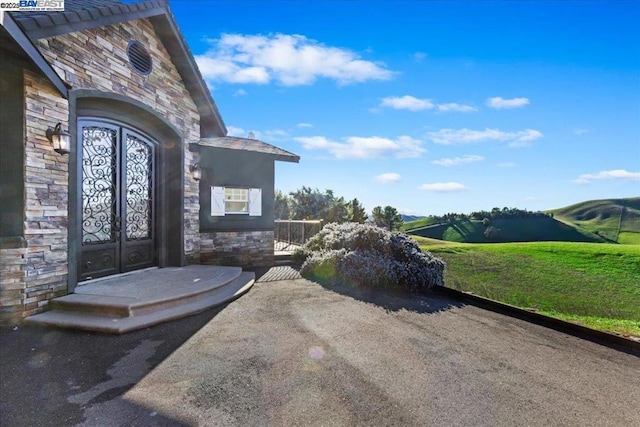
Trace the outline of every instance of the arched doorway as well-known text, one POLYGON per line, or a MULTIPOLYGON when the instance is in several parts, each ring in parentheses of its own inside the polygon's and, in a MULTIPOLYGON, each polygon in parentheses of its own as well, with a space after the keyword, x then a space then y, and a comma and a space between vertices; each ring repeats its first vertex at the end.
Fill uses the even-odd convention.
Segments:
POLYGON ((88 89, 70 91, 69 103, 70 113, 70 131, 75 148, 69 154, 69 266, 68 291, 73 293, 78 283, 90 279, 152 266, 164 267, 184 265, 184 215, 185 145, 182 134, 166 117, 141 102, 123 95, 88 89))
POLYGON ((81 229, 80 258, 78 276, 81 281, 158 265, 156 229, 157 177, 156 142, 142 133, 116 122, 95 118, 80 118, 78 122, 79 160, 81 167, 81 229))

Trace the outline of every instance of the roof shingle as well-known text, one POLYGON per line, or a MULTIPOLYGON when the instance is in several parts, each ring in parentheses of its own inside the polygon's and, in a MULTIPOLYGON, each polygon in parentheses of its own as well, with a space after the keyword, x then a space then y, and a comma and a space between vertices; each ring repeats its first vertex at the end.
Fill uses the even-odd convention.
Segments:
POLYGON ((142 13, 158 8, 167 9, 167 0, 143 0, 137 3, 126 3, 119 0, 65 0, 65 11, 40 11, 10 12, 11 16, 27 33, 32 40, 67 33, 69 28, 83 29, 83 24, 91 26, 97 22, 103 25, 116 23, 120 19, 136 13, 142 13), (66 27, 71 24, 76 26, 66 27))
POLYGON ((32 29, 33 25, 30 21, 36 20, 36 26, 37 24, 38 18, 45 16, 46 17, 57 17, 53 19, 63 19, 72 22, 67 16, 73 15, 77 16, 77 12, 84 10, 113 6, 117 7, 128 6, 125 4, 118 0, 65 0, 65 10, 61 12, 12 12, 12 17, 26 29, 32 29))
POLYGON ((224 137, 208 138, 203 138, 196 144, 202 147, 209 147, 236 150, 250 151, 274 156, 278 160, 299 163, 300 157, 292 153, 262 141, 256 139, 227 136, 224 137))

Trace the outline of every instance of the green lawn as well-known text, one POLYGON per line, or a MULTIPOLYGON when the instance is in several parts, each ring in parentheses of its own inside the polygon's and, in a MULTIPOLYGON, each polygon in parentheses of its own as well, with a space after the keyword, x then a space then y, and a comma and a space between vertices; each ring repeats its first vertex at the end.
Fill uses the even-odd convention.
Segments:
POLYGON ((492 299, 578 323, 600 330, 640 336, 640 246, 567 242, 540 242, 481 244, 440 243, 436 240, 417 238, 421 247, 443 258, 447 263, 444 283, 449 287, 470 292, 492 299))
POLYGON ((640 245, 640 233, 635 232, 631 232, 621 231, 618 236, 618 243, 628 245, 640 245))

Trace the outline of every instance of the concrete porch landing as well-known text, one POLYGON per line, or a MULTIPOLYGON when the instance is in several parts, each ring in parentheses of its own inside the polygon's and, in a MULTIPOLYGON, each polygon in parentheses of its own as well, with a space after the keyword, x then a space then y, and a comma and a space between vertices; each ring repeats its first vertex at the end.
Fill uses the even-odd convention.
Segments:
POLYGON ((49 302, 50 311, 25 318, 25 322, 50 326, 79 329, 119 334, 194 314, 215 306, 231 301, 249 290, 255 281, 255 274, 251 272, 243 272, 241 268, 196 265, 186 267, 162 268, 149 269, 91 281, 76 288, 75 293, 54 299, 49 302))

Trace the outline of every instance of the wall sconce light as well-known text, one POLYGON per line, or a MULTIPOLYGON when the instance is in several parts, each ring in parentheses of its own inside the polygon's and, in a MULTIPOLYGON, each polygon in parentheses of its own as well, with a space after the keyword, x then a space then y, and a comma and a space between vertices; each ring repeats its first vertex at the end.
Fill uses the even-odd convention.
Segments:
POLYGON ((196 163, 190 166, 190 170, 193 174, 193 178, 195 181, 199 181, 201 179, 202 173, 202 172, 199 166, 199 163, 196 163))
POLYGON ((62 155, 68 154, 70 151, 70 135, 67 131, 63 130, 60 121, 53 129, 50 127, 47 129, 46 134, 47 139, 52 143, 54 150, 58 153, 62 155))

